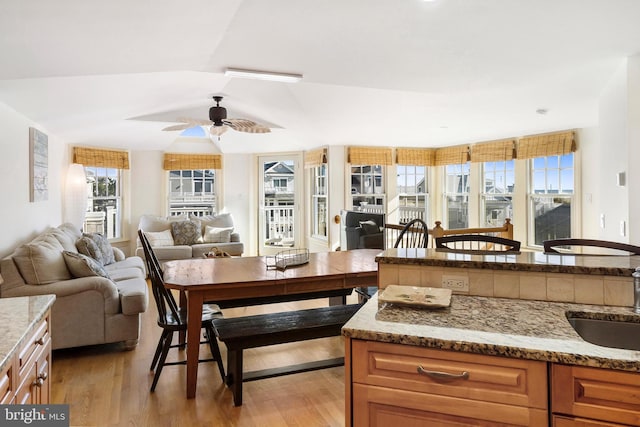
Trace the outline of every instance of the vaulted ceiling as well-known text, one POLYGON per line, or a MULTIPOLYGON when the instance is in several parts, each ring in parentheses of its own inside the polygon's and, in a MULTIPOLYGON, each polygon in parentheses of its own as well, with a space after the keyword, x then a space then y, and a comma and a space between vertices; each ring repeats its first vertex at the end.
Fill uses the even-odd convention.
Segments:
POLYGON ((599 93, 626 57, 640 53, 640 0, 320 0, 109 0, 0 0, 0 101, 41 125, 45 130, 71 144, 161 151, 179 139, 178 133, 161 131, 183 117, 206 119, 213 95, 222 94, 230 117, 250 118, 273 127, 271 134, 225 133, 218 143, 223 152, 276 152, 334 145, 442 146, 597 125, 599 93), (224 77, 224 69, 229 67, 304 74, 301 83, 283 83, 224 77))

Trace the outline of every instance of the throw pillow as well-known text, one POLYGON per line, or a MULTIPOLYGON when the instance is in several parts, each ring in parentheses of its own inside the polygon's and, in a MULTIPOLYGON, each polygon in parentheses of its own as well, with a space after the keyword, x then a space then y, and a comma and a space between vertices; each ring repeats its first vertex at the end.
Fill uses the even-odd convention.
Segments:
POLYGON ((192 245, 202 241, 201 221, 194 219, 185 221, 173 222, 171 224, 171 229, 175 245, 192 245))
POLYGON ((92 238, 84 236, 76 241, 76 247, 78 252, 91 258, 98 262, 100 265, 104 265, 103 261, 103 257, 100 249, 92 238))
POLYGON ((219 228, 234 228, 233 216, 229 213, 221 213, 214 216, 208 215, 197 218, 202 222, 203 228, 203 232, 207 225, 208 226, 219 228))
POLYGON ((106 237, 99 233, 84 233, 82 237, 88 237, 94 241, 98 247, 102 256, 102 265, 107 265, 111 264, 115 262, 115 257, 110 243, 106 237))
POLYGON ((62 254, 63 249, 60 243, 56 240, 54 236, 48 236, 21 246, 16 251, 13 257, 14 261, 26 283, 33 285, 46 284, 70 279, 71 276, 67 268, 62 254))
POLYGON ((63 254, 64 260, 68 269, 73 277, 76 278, 91 276, 99 276, 109 278, 109 276, 105 269, 93 259, 85 255, 79 253, 68 251, 64 251, 63 254))
POLYGON ((232 227, 221 228, 205 226, 204 242, 209 243, 226 243, 230 242, 231 238, 231 234, 233 229, 232 227))
POLYGON ((380 232, 380 227, 372 220, 368 220, 366 221, 360 221, 359 223, 365 235, 381 233, 380 232))
POLYGON ((169 246, 174 246, 174 242, 173 237, 170 230, 164 230, 166 231, 154 232, 144 232, 144 235, 148 238, 149 243, 152 247, 169 246))

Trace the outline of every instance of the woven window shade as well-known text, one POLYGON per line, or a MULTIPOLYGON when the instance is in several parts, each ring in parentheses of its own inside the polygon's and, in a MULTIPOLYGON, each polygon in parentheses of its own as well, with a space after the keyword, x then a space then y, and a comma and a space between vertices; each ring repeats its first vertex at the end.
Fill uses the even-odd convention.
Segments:
POLYGON ((316 149, 317 150, 308 151, 304 153, 304 168, 312 168, 320 166, 325 163, 327 163, 327 158, 326 154, 327 152, 326 148, 316 149))
POLYGON ((520 138, 517 145, 517 159, 528 159, 533 158, 567 154, 576 151, 576 145, 573 131, 560 132, 549 134, 536 135, 520 138))
POLYGON ((461 164, 465 163, 469 161, 469 145, 462 145, 458 146, 447 147, 436 149, 435 156, 435 165, 437 166, 457 164, 461 164))
POLYGON ((515 139, 509 139, 507 140, 494 141, 475 144, 471 146, 471 151, 470 158, 471 162, 507 161, 514 159, 514 147, 515 139))
POLYGON ((164 170, 186 170, 209 169, 222 169, 222 162, 221 155, 199 154, 188 154, 166 153, 164 155, 164 162, 163 166, 164 170))
POLYGON ((421 148, 396 148, 396 164, 401 165, 432 166, 435 164, 435 149, 421 148))
POLYGON ((381 165, 385 166, 392 165, 392 152, 391 148, 365 147, 349 147, 348 162, 349 163, 357 165, 381 165))
POLYGON ((124 151, 107 150, 81 147, 74 147, 73 152, 73 162, 92 167, 101 167, 121 169, 129 169, 129 163, 128 152, 124 151))

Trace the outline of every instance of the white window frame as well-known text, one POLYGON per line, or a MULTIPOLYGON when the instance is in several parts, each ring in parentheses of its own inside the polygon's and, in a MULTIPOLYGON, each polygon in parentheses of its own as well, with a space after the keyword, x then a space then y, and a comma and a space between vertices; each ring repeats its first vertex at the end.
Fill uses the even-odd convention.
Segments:
POLYGON ((85 166, 85 172, 87 179, 87 209, 83 229, 84 232, 96 232, 104 235, 110 240, 119 240, 124 238, 122 222, 123 222, 123 173, 122 169, 89 166, 85 166), (114 176, 116 181, 115 190, 115 194, 111 195, 107 194, 94 196, 95 190, 99 179, 108 179, 114 176), (116 205, 115 209, 106 209, 102 211, 94 211, 94 206, 96 201, 106 201, 108 200, 114 200, 116 205))
POLYGON ((471 182, 471 163, 469 162, 460 164, 448 165, 443 165, 443 191, 442 204, 443 226, 447 229, 451 229, 450 225, 449 210, 449 197, 461 197, 466 198, 467 211, 466 214, 466 225, 459 228, 468 228, 470 225, 470 220, 471 208, 470 204, 471 182), (456 168, 453 175, 460 176, 463 181, 465 180, 464 176, 466 175, 466 185, 463 185, 464 189, 463 191, 452 190, 450 189, 448 177, 450 168, 456 168))
POLYGON ((494 161, 482 163, 481 174, 480 210, 479 214, 481 227, 498 227, 503 225, 506 218, 513 220, 514 202, 514 193, 516 177, 515 172, 516 164, 515 160, 509 160, 507 161, 494 161), (511 200, 509 212, 495 222, 491 223, 487 221, 487 200, 491 197, 497 196, 502 196, 511 200), (490 192, 487 191, 487 176, 492 174, 494 185, 493 184, 494 191, 490 192), (495 185, 499 180, 504 183, 502 187, 495 185), (512 187, 511 191, 507 191, 510 184, 512 187))
POLYGON ((170 216, 185 214, 196 216, 213 215, 217 214, 217 174, 215 169, 177 169, 168 171, 168 211, 170 216), (172 184, 176 179, 191 181, 189 187, 191 191, 174 191, 172 184), (201 182, 202 186, 202 191, 195 191, 196 185, 201 182), (206 191, 206 186, 208 182, 211 187, 211 191, 206 191), (176 172, 180 172, 180 177, 175 177, 171 176, 176 172), (201 173, 201 179, 195 176, 196 173, 201 173), (188 172, 192 173, 190 177, 184 175, 188 172), (175 205, 183 205, 183 207, 178 207, 175 205), (210 173, 211 177, 205 176, 210 173))
POLYGON ((324 240, 328 240, 328 230, 329 226, 328 213, 328 169, 326 163, 319 166, 311 168, 312 199, 311 218, 311 233, 313 237, 324 240), (324 211, 321 207, 324 206, 324 211))
POLYGON ((429 215, 430 210, 429 191, 429 166, 405 165, 396 165, 396 182, 398 198, 398 212, 400 224, 408 223, 411 219, 419 218, 428 223, 430 222, 429 215), (407 199, 414 198, 415 208, 411 209, 402 202, 407 199), (423 191, 419 191, 418 184, 420 176, 424 182, 423 187, 423 191), (424 204, 423 208, 419 209, 420 202, 424 204), (400 185, 399 181, 403 181, 406 185, 400 185), (403 213, 403 208, 408 214, 403 213), (421 168, 422 173, 418 172, 421 168))
POLYGON ((547 156, 531 159, 527 162, 528 174, 527 197, 528 223, 527 236, 528 246, 536 248, 542 247, 542 242, 536 244, 535 215, 534 209, 536 199, 547 200, 553 202, 553 199, 561 199, 568 200, 570 205, 570 224, 569 235, 565 236, 556 236, 553 238, 571 237, 576 229, 577 212, 579 208, 576 204, 577 199, 576 160, 577 157, 574 152, 563 156, 547 156), (544 176, 545 185, 543 190, 536 192, 535 186, 536 174, 537 171, 542 171, 544 176), (567 181, 562 179, 563 173, 570 170, 572 173, 572 181, 570 185, 562 185, 567 181), (572 158, 571 167, 562 167, 562 157, 571 156, 572 158), (558 158, 558 166, 549 166, 549 160, 552 158, 558 158), (544 160, 544 167, 540 168, 535 168, 535 161, 544 160), (557 180, 553 175, 549 172, 557 172, 557 180), (555 183, 555 189, 552 187, 555 183))
POLYGON ((350 197, 351 205, 354 210, 376 213, 386 213, 386 167, 382 165, 362 165, 350 164, 350 197), (373 192, 359 192, 353 183, 354 177, 360 177, 360 190, 365 187, 362 183, 368 180, 372 184, 368 186, 373 189, 373 192), (366 167, 370 170, 367 172, 363 172, 366 167), (360 172, 354 172, 358 167, 360 172), (379 184, 376 182, 379 178, 379 184))

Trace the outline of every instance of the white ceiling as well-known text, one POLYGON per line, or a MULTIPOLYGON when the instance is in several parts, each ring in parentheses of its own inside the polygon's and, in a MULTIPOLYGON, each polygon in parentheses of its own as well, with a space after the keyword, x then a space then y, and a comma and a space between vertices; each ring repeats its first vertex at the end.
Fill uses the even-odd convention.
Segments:
POLYGON ((230 117, 251 118, 275 127, 271 134, 245 134, 229 130, 220 141, 223 152, 276 152, 332 145, 441 146, 596 125, 599 93, 625 58, 640 52, 640 1, 636 0, 331 0, 55 0, 0 0, 0 101, 41 125, 46 131, 72 144, 161 151, 178 139, 178 133, 160 131, 183 116, 206 119, 213 94, 222 94, 230 117), (280 83, 224 77, 223 70, 228 67, 304 74, 302 83, 280 83), (545 115, 535 114, 540 107, 549 110, 545 115))

